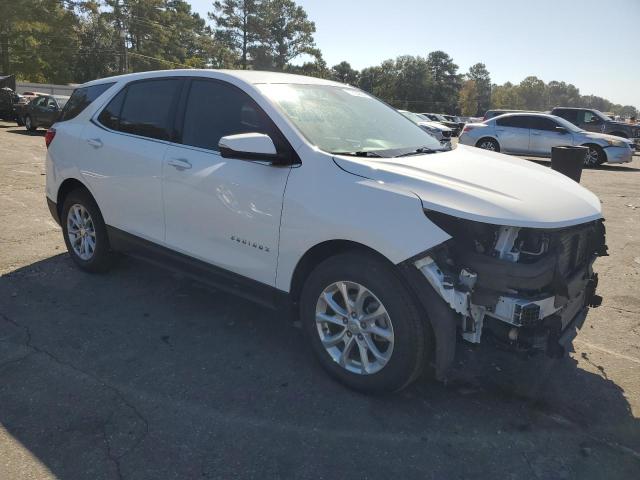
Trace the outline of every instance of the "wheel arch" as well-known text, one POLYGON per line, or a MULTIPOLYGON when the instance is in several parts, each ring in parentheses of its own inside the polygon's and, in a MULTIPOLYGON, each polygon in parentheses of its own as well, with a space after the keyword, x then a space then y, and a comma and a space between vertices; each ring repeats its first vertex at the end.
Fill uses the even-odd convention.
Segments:
MULTIPOLYGON (((605 148, 597 143, 591 142, 586 142, 580 145, 591 148, 592 147, 598 150, 599 150, 603 157, 600 162, 596 165, 596 164, 591 165, 592 167, 595 166, 600 165, 607 162, 608 161, 607 154, 605 148)), ((585 166, 588 167, 588 165, 585 166)))
POLYGON ((498 136, 492 135, 483 135, 475 142, 474 146, 478 147, 481 142, 485 140, 490 140, 496 143, 497 147, 498 147, 496 151, 500 151, 501 147, 500 142, 497 137, 498 136))
POLYGON ((95 202, 95 198, 87 186, 79 180, 75 178, 66 178, 61 184, 58 189, 56 196, 56 207, 59 218, 63 217, 62 216, 62 207, 65 199, 68 194, 73 191, 77 189, 82 189, 86 191, 92 198, 95 202))
POLYGON ((367 253, 375 256, 395 266, 389 259, 379 252, 370 247, 355 241, 338 239, 327 240, 313 246, 306 251, 298 261, 291 277, 289 294, 291 299, 294 304, 298 303, 302 289, 306 279, 313 270, 321 263, 332 256, 349 251, 357 251, 367 253))

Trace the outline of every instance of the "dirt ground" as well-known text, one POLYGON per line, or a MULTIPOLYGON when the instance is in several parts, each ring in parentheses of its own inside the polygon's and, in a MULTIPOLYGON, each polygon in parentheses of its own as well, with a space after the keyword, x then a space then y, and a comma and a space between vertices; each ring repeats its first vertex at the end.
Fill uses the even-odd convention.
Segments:
POLYGON ((569 357, 556 361, 540 358, 525 360, 482 347, 477 349, 461 346, 457 371, 461 380, 446 385, 425 379, 400 394, 380 397, 361 396, 335 384, 320 370, 300 333, 276 313, 132 259, 124 259, 106 275, 87 275, 74 267, 65 250, 60 229, 49 216, 44 197, 44 131, 32 135, 10 123, 0 123, 0 480, 37 479, 356 478, 452 478, 640 479, 640 158, 625 166, 609 166, 583 172, 583 184, 601 198, 605 212, 610 256, 597 261, 603 305, 591 311, 569 357))

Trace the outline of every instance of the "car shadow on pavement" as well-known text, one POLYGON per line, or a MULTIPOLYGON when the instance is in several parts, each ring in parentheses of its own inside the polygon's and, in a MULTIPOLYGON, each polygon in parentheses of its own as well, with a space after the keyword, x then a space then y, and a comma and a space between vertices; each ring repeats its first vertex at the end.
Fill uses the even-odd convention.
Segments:
POLYGON ((61 480, 115 478, 402 478, 632 478, 640 466, 640 429, 621 388, 598 368, 595 374, 578 367, 575 359, 524 361, 500 352, 462 348, 453 381, 446 385, 424 378, 402 393, 377 397, 357 394, 335 383, 317 366, 301 332, 280 314, 132 259, 123 258, 109 274, 91 275, 79 271, 65 253, 32 264, 0 277, 0 444, 0 452, 25 450, 32 455, 11 455, 0 467, 24 474, 44 468, 61 480))
MULTIPOLYGON (((639 172, 640 168, 632 167, 627 165, 619 164, 614 165, 612 164, 606 164, 590 169, 583 169, 586 170, 605 171, 625 173, 639 172)), ((538 164, 544 166, 551 168, 551 159, 529 158, 524 159, 538 164)))
POLYGON ((42 137, 46 135, 46 129, 39 129, 34 131, 30 131, 28 130, 24 127, 14 127, 16 128, 10 130, 6 130, 7 133, 17 134, 21 135, 30 136, 42 136, 42 137))

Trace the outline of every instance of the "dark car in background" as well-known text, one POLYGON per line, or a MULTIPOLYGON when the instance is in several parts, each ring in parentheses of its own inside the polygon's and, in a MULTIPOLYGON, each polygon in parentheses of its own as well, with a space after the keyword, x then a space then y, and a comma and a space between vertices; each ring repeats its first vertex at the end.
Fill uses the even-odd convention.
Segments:
POLYGON ((14 105, 19 101, 19 96, 11 88, 5 87, 0 89, 0 118, 6 120, 13 120, 15 117, 14 105))
POLYGON ((563 107, 555 107, 550 114, 561 117, 582 129, 593 132, 603 133, 628 139, 634 143, 636 150, 640 147, 640 125, 636 125, 622 122, 615 121, 598 110, 585 108, 563 107))
POLYGON ((55 95, 40 95, 35 98, 27 105, 23 109, 20 116, 27 130, 34 131, 39 127, 48 128, 56 122, 62 109, 70 97, 55 95))
POLYGON ((459 123, 454 121, 448 120, 445 116, 441 114, 429 113, 419 113, 423 116, 432 121, 438 122, 444 125, 452 130, 452 136, 458 136, 462 128, 459 123))

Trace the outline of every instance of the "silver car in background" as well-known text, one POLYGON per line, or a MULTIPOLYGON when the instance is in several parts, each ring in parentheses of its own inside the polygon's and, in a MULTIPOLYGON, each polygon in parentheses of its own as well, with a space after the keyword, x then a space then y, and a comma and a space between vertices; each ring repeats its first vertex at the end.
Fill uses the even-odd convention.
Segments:
POLYGON ((550 157, 552 146, 588 146, 589 151, 585 160, 585 166, 592 167, 605 163, 626 163, 632 161, 633 143, 629 140, 615 136, 585 131, 560 117, 541 113, 511 113, 498 116, 480 123, 470 123, 465 126, 459 138, 460 143, 494 151, 511 154, 546 157, 550 157))
POLYGON ((403 115, 415 123, 428 133, 444 144, 446 143, 450 143, 453 132, 450 128, 438 122, 428 120, 428 119, 418 114, 404 110, 397 110, 403 115))

